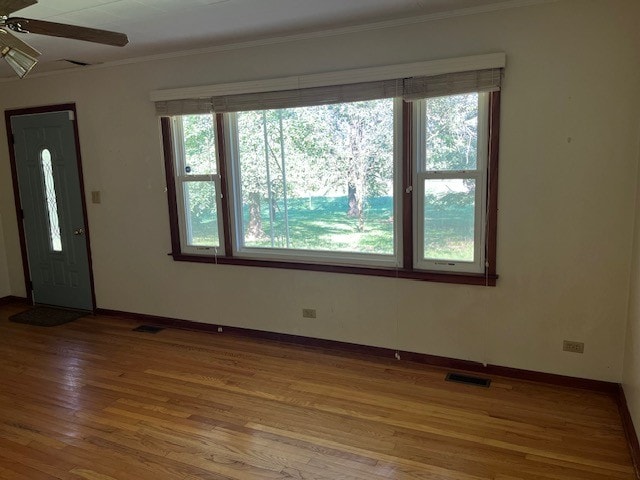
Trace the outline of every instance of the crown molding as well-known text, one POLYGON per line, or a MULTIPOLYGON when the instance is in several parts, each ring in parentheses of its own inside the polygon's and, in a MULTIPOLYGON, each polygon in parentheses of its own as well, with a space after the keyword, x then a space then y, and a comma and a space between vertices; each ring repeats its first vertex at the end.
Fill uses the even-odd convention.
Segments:
POLYGON ((296 34, 270 37, 247 41, 217 45, 201 48, 136 57, 87 66, 77 67, 33 74, 24 79, 10 77, 6 78, 0 78, 0 83, 26 80, 58 75, 88 71, 127 65, 216 53, 299 41, 320 38, 345 35, 363 32, 431 22, 450 18, 477 15, 505 10, 559 2, 561 0, 507 0, 481 6, 465 8, 423 15, 329 29, 318 30, 296 34))

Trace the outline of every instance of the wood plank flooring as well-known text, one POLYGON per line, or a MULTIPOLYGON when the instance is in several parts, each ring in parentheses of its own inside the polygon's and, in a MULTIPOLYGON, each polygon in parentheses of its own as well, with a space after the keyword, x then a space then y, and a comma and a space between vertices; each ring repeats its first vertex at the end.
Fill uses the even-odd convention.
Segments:
POLYGON ((0 306, 0 479, 172 480, 219 479, 340 479, 363 480, 396 479, 434 480, 635 479, 615 400, 605 394, 494 377, 490 389, 444 382, 445 370, 392 360, 371 359, 228 335, 166 329, 154 335, 130 331, 139 324, 124 319, 90 316, 60 327, 46 328, 10 323, 7 317, 25 307, 0 306))

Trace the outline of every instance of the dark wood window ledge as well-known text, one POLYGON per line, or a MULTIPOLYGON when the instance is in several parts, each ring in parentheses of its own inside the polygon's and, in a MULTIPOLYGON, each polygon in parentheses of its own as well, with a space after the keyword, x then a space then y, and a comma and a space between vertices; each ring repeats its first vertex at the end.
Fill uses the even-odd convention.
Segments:
POLYGON ((260 260, 234 257, 194 255, 179 253, 168 253, 175 261, 256 267, 291 269, 319 272, 351 274, 419 280, 432 282, 486 286, 495 286, 498 275, 473 274, 463 273, 449 273, 415 270, 338 265, 260 260))

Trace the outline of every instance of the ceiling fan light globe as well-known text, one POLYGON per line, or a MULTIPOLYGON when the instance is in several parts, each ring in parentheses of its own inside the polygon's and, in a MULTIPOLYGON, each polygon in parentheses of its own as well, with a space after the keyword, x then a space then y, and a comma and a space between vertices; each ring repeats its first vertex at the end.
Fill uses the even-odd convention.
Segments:
POLYGON ((2 55, 7 62, 13 69, 20 78, 24 78, 33 68, 38 62, 38 60, 30 55, 14 48, 10 48, 2 50, 2 55))

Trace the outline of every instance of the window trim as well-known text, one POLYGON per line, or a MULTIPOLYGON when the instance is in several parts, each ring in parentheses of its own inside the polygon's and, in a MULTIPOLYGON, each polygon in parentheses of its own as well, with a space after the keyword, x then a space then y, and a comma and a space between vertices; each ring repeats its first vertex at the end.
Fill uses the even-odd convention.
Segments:
POLYGON ((404 101, 402 110, 403 128, 401 138, 403 171, 398 173, 402 178, 402 188, 398 197, 402 206, 402 236, 397 242, 401 247, 402 266, 390 268, 274 260, 260 260, 234 256, 232 249, 230 210, 228 199, 228 148, 224 133, 222 114, 216 114, 216 135, 221 192, 222 216, 224 244, 224 255, 195 255, 182 252, 180 248, 180 238, 175 184, 173 135, 170 117, 160 117, 161 130, 167 187, 167 194, 171 240, 171 250, 169 254, 176 261, 270 268, 277 268, 321 272, 364 275, 391 278, 401 278, 443 283, 489 286, 495 286, 498 278, 496 271, 496 253, 498 198, 498 162, 501 92, 489 92, 488 124, 487 189, 487 217, 485 223, 485 265, 483 273, 468 273, 441 271, 419 270, 414 268, 413 202, 410 188, 413 184, 412 171, 414 134, 409 121, 413 115, 410 103, 404 101))

